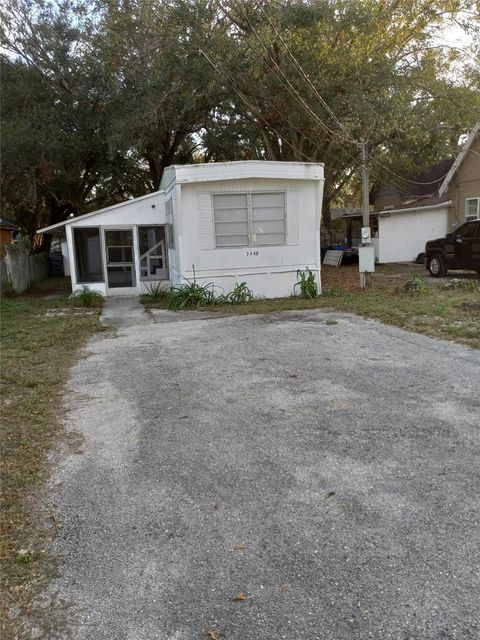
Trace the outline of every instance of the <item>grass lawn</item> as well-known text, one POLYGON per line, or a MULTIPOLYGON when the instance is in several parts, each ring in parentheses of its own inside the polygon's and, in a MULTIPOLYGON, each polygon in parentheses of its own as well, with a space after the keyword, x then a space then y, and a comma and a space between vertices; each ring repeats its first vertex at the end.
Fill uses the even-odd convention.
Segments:
MULTIPOLYGON (((202 307, 211 311, 240 314, 253 313, 266 313, 285 310, 328 308, 357 314, 410 330, 445 339, 456 341, 480 349, 480 279, 474 274, 457 274, 450 277, 436 280, 428 277, 422 265, 404 264, 378 266, 370 284, 365 290, 360 289, 358 266, 322 267, 323 295, 315 299, 301 299, 297 297, 269 300, 259 300, 237 305, 218 305, 202 307), (405 285, 415 277, 420 278, 420 290, 411 292, 405 291, 405 285), (451 282, 460 275, 462 283, 451 282)), ((142 301, 147 307, 167 307, 168 299, 153 301, 143 296, 142 301)))
POLYGON ((64 435, 59 418, 63 388, 70 368, 80 347, 91 334, 101 329, 98 319, 98 309, 73 308, 68 300, 69 284, 66 279, 48 279, 20 297, 3 298, 1 317, 2 417, 0 437, 2 462, 1 481, 2 488, 0 533, 1 585, 0 637, 4 640, 29 637, 25 625, 26 619, 44 628, 41 612, 33 607, 35 597, 54 570, 54 563, 43 550, 56 524, 36 506, 48 473, 47 456, 64 435))

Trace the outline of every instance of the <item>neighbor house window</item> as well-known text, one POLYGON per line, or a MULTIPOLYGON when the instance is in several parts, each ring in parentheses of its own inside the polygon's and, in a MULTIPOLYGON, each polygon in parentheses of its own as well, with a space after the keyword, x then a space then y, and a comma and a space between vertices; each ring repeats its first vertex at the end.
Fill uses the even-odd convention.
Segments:
POLYGON ((94 227, 90 228, 73 228, 73 235, 75 258, 76 279, 77 283, 83 283, 104 282, 102 263, 102 256, 100 240, 100 231, 99 227, 94 227))
POLYGON ((213 194, 213 203, 216 247, 256 246, 283 245, 286 241, 285 219, 286 213, 285 192, 258 192, 254 193, 213 194))
POLYGON ((466 221, 476 220, 480 218, 480 198, 467 198, 465 202, 465 213, 466 221))

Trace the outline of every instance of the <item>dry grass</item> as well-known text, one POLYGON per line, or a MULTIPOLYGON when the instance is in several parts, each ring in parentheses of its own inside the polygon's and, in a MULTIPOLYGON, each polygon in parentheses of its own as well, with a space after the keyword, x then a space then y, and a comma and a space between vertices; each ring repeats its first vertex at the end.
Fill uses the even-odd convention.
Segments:
MULTIPOLYGON (((322 281, 323 295, 312 300, 295 297, 271 300, 259 300, 239 305, 217 305, 208 307, 208 311, 239 314, 254 313, 267 313, 285 310, 328 308, 354 313, 413 331, 444 339, 451 340, 476 348, 480 348, 480 280, 475 273, 460 274, 472 287, 446 289, 445 285, 452 281, 453 275, 449 278, 435 279, 428 277, 423 265, 409 264, 378 265, 366 290, 360 288, 358 265, 348 265, 337 268, 329 266, 322 267, 322 281), (424 285, 417 294, 405 291, 405 284, 414 277, 419 277, 424 285)), ((150 301, 147 306, 165 306, 165 301, 157 303, 150 301)))
POLYGON ((37 612, 33 606, 36 597, 53 569, 52 561, 44 550, 54 523, 35 507, 36 500, 48 475, 47 455, 63 435, 59 415, 64 384, 76 355, 88 336, 100 329, 97 312, 84 314, 76 310, 69 310, 67 281, 63 279, 50 279, 21 296, 2 300, 2 417, 1 431, 2 483, 0 532, 1 536, 1 586, 0 637, 4 640, 28 637, 27 624, 44 625, 36 618, 37 612), (67 310, 60 315, 47 311, 61 308, 67 310))
MULTIPOLYGON (((426 274, 425 268, 421 265, 407 263, 403 264, 399 264, 377 265, 375 272, 371 277, 370 290, 391 290, 403 284, 409 279, 416 275, 424 277, 426 274)), ((356 291, 361 292, 358 264, 351 264, 342 266, 338 268, 330 266, 322 266, 322 285, 324 292, 336 287, 340 287, 345 291, 354 292, 356 291)))

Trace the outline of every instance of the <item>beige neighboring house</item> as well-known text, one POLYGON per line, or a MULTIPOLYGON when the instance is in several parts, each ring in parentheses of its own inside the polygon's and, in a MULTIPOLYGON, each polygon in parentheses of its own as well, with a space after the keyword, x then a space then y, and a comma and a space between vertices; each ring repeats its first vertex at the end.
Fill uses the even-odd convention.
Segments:
POLYGON ((480 121, 476 123, 462 149, 452 165, 439 189, 439 196, 447 198, 451 203, 449 207, 448 226, 450 230, 467 221, 480 219, 480 121))
MULTIPOLYGON (((445 159, 417 176, 411 177, 403 183, 409 186, 401 188, 393 184, 386 185, 380 188, 374 196, 373 209, 370 215, 370 223, 377 262, 384 263, 414 261, 423 251, 427 241, 444 236, 468 220, 480 219, 480 120, 472 129, 456 158, 445 159)), ((353 245, 360 243, 361 216, 357 213, 340 216, 346 220, 347 243, 353 245)))

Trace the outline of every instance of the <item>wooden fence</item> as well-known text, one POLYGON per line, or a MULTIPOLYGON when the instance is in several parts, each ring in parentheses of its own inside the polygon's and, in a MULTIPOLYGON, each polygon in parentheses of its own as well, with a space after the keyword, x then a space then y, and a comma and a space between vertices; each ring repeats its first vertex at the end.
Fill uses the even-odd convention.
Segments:
POLYGON ((4 252, 4 258, 1 262, 0 267, 0 276, 3 287, 5 283, 12 288, 15 293, 21 293, 29 288, 32 283, 39 281, 47 277, 48 273, 48 254, 46 253, 29 255, 26 249, 22 245, 12 244, 3 246, 4 252))

